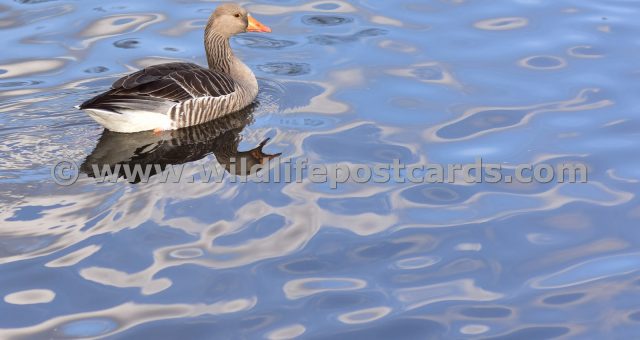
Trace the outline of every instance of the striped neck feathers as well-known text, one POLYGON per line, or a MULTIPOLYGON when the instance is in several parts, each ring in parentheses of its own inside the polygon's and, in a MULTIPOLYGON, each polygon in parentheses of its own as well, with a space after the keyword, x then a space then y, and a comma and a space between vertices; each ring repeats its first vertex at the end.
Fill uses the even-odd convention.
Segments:
POLYGON ((233 62, 236 58, 230 46, 229 38, 221 35, 207 27, 205 35, 205 49, 209 68, 227 74, 231 74, 231 67, 233 62))
POLYGON ((205 47, 209 69, 224 73, 230 76, 237 82, 244 85, 249 89, 257 86, 257 82, 253 73, 242 61, 237 58, 230 47, 229 38, 218 33, 214 30, 207 27, 205 35, 205 47))

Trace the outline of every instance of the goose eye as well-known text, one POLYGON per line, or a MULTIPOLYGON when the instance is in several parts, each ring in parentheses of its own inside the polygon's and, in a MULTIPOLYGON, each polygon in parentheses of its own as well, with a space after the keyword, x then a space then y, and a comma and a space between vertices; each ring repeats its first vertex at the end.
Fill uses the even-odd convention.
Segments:
POLYGON ((241 16, 239 13, 234 15, 236 18, 240 18, 241 16))

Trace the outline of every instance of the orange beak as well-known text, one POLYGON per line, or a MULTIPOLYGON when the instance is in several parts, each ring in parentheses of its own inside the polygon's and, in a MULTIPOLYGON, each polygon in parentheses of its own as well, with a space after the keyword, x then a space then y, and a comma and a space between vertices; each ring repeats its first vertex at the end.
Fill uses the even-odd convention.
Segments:
POLYGON ((247 32, 257 32, 268 33, 272 32, 271 28, 261 23, 250 15, 248 17, 248 23, 247 32))

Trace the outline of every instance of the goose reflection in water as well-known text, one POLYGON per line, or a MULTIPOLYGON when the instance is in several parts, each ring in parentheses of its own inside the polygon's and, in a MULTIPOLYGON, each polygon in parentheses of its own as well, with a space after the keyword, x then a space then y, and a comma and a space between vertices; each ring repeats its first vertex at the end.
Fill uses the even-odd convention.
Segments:
POLYGON ((108 165, 112 170, 114 177, 127 179, 130 183, 140 183, 140 176, 127 177, 122 165, 126 165, 133 170, 135 166, 140 165, 143 170, 149 168, 151 178, 159 173, 157 167, 164 171, 168 165, 177 165, 198 161, 210 154, 214 155, 219 164, 228 172, 233 175, 244 176, 252 175, 251 170, 255 165, 264 164, 282 154, 267 154, 262 151, 269 139, 265 140, 253 149, 246 151, 238 151, 242 130, 253 121, 255 104, 243 110, 204 124, 172 131, 166 131, 159 134, 151 131, 132 133, 122 133, 112 132, 105 129, 96 147, 83 163, 79 170, 91 177, 95 177, 101 173, 94 173, 94 168, 101 169, 108 165), (245 161, 246 167, 240 166, 245 161))

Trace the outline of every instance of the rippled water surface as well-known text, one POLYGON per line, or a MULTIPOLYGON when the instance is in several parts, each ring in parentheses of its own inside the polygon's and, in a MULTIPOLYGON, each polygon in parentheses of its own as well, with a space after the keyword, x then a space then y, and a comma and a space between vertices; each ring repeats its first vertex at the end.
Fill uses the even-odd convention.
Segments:
POLYGON ((0 11, 0 338, 218 339, 237 338, 459 339, 464 338, 519 339, 633 339, 640 335, 640 200, 639 116, 640 104, 640 6, 636 0, 539 0, 263 1, 247 3, 247 9, 275 31, 269 35, 247 34, 235 37, 231 45, 260 78, 261 90, 256 107, 222 121, 176 133, 122 136, 108 133, 73 106, 106 89, 118 76, 151 64, 176 60, 205 63, 201 30, 216 3, 191 0, 129 1, 1 0, 0 11), (500 164, 583 162, 590 167, 588 184, 364 184, 348 183, 335 190, 312 183, 259 183, 162 184, 155 178, 148 183, 99 184, 82 173, 77 184, 66 187, 55 185, 49 171, 57 160, 125 162, 145 147, 154 148, 150 158, 136 161, 172 164, 197 164, 256 155, 252 150, 269 137, 264 153, 321 164, 373 164, 399 159, 406 163, 473 163, 476 157, 500 164))

